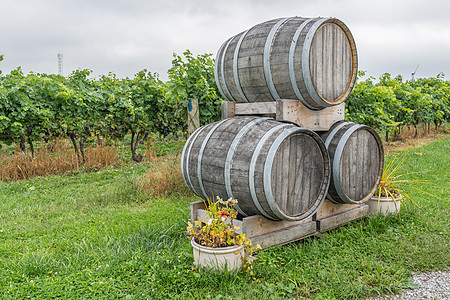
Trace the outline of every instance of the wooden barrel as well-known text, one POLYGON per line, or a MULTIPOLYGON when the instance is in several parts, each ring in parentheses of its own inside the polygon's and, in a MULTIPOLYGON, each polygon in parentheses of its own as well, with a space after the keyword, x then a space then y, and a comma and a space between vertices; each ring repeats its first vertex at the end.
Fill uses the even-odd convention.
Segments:
POLYGON ((238 212, 243 216, 262 215, 269 219, 297 221, 311 216, 319 207, 325 198, 329 184, 330 174, 329 158, 324 144, 320 137, 312 131, 291 124, 278 122, 270 118, 245 116, 231 118, 203 126, 192 134, 184 146, 181 163, 182 174, 186 184, 193 192, 204 199, 218 196, 224 199, 234 198, 238 200, 238 212))
POLYGON ((308 108, 317 110, 342 103, 349 95, 355 84, 357 73, 357 52, 355 42, 351 33, 343 22, 334 18, 309 18, 294 17, 271 20, 257 25, 225 41, 220 48, 217 54, 215 68, 215 75, 218 88, 221 94, 230 101, 251 102, 262 102, 283 99, 298 99, 308 108))
POLYGON ((348 122, 339 121, 332 126, 328 132, 320 134, 325 142, 330 158, 332 171, 332 175, 327 197, 331 202, 338 203, 358 204, 367 201, 375 192, 380 182, 384 164, 384 153, 382 143, 380 138, 376 131, 370 127, 348 122))

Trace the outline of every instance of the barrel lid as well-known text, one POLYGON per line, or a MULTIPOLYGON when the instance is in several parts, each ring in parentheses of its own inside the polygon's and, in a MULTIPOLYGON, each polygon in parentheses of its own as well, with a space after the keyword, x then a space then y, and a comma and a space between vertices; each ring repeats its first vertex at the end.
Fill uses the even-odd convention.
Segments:
POLYGON ((283 140, 277 149, 274 155, 271 171, 271 190, 277 209, 283 214, 285 219, 298 220, 305 218, 313 214, 319 207, 325 198, 326 192, 328 188, 330 177, 330 169, 328 155, 322 141, 318 135, 313 132, 306 129, 301 129, 296 131, 283 140))
POLYGON ((337 19, 331 18, 316 23, 320 25, 307 33, 311 41, 309 52, 309 71, 312 84, 319 97, 324 101, 333 105, 341 103, 348 97, 356 82, 357 70, 357 57, 356 44, 350 31, 346 25, 341 21, 337 19))

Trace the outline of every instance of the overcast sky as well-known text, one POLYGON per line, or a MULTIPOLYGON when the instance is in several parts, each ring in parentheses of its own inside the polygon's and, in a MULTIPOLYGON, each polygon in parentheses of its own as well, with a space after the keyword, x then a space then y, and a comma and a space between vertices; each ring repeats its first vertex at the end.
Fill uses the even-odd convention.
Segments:
POLYGON ((450 79, 450 0, 429 0, 425 1, 411 0, 341 0, 224 0, 218 1, 179 0, 0 0, 0 54, 4 54, 4 61, 0 63, 0 69, 6 74, 20 65, 25 72, 58 73, 57 54, 62 52, 64 75, 69 75, 74 69, 92 69, 96 75, 114 72, 120 77, 132 77, 143 68, 159 73, 161 79, 166 80, 173 53, 181 54, 188 48, 195 54, 211 53, 215 56, 220 46, 226 39, 259 23, 276 18, 293 16, 310 17, 335 17, 341 20, 348 26, 356 41, 359 59, 359 70, 365 70, 371 76, 377 77, 386 72, 409 79, 418 64, 417 77, 430 77, 442 72, 450 79))

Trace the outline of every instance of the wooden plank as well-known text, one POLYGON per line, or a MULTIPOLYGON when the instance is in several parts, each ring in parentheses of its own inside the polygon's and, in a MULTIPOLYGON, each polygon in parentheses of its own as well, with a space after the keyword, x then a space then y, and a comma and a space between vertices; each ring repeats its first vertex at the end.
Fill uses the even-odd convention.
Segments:
POLYGON ((353 209, 336 214, 321 219, 317 219, 317 230, 324 231, 332 229, 346 224, 351 221, 359 219, 367 215, 368 213, 368 205, 362 204, 354 207, 353 209))
POLYGON ((276 102, 272 101, 273 102, 266 102, 244 103, 236 103, 235 106, 235 115, 258 115, 275 114, 276 112, 276 102))
POLYGON ((302 106, 304 107, 301 102, 297 100, 293 100, 283 99, 284 100, 280 100, 276 101, 276 120, 283 121, 288 121, 298 124, 296 123, 299 117, 299 115, 302 111, 302 106))
POLYGON ((263 249, 275 246, 284 244, 302 239, 316 234, 316 223, 312 221, 293 226, 276 231, 256 236, 250 237, 250 239, 253 245, 259 244, 263 249))
MULTIPOLYGON (((250 216, 242 219, 233 221, 234 226, 239 226, 238 233, 245 233, 254 245, 259 244, 263 249, 277 245, 281 245, 315 235, 319 234, 318 230, 321 231, 329 230, 365 216, 368 214, 368 205, 364 204, 360 205, 340 205, 334 204, 326 200, 316 215, 303 220, 294 222, 284 221, 273 221, 259 215, 250 216), (316 218, 318 214, 320 218, 316 218)), ((200 201, 191 203, 191 220, 197 220, 202 219, 206 221, 208 218, 205 208, 204 202, 200 201)))
POLYGON ((291 122, 305 128, 316 131, 327 131, 332 125, 338 121, 344 120, 345 103, 330 107, 325 108, 319 111, 311 110, 304 106, 300 101, 283 99, 284 100, 277 100, 276 114, 276 120, 291 122))
POLYGON ((360 205, 350 204, 336 204, 328 200, 324 200, 324 201, 320 207, 317 211, 314 217, 317 220, 321 219, 338 214, 348 211, 353 209, 360 205))
POLYGON ((273 221, 259 215, 256 215, 243 218, 242 229, 243 231, 249 238, 254 237, 292 227, 295 227, 312 222, 312 217, 307 218, 303 220, 290 222, 291 221, 273 221))
POLYGON ((203 209, 203 211, 206 207, 205 208, 205 203, 202 201, 196 201, 198 202, 194 202, 190 203, 190 216, 192 221, 198 220, 198 215, 197 213, 199 209, 203 209))
POLYGON ((197 98, 192 98, 188 99, 189 104, 187 108, 188 118, 188 131, 189 135, 193 133, 194 131, 200 127, 199 113, 198 100, 197 98))
POLYGON ((267 102, 242 103, 232 102, 222 102, 222 119, 243 115, 258 115, 275 117, 276 120, 286 122, 290 122, 311 130, 318 131, 327 131, 332 125, 338 121, 344 120, 345 103, 315 111, 309 109, 297 100, 282 99, 277 101, 267 102))
POLYGON ((236 102, 230 101, 225 101, 221 103, 222 120, 225 119, 230 118, 235 116, 235 106, 236 102))

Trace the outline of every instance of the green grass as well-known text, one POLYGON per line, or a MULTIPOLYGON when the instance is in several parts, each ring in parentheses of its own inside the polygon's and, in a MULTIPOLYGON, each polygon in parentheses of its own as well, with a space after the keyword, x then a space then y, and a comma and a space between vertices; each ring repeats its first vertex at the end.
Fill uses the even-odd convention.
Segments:
POLYGON ((193 258, 192 249, 184 234, 189 214, 189 203, 198 198, 182 196, 154 199, 137 191, 137 179, 151 166, 147 164, 132 165, 118 169, 110 168, 97 173, 81 173, 71 176, 53 176, 14 183, 0 183, 0 298, 11 299, 46 299, 56 297, 71 299, 191 299, 288 299, 304 297, 315 299, 362 299, 379 294, 397 292, 411 285, 411 271, 449 270, 450 262, 450 232, 449 228, 450 190, 450 136, 423 147, 409 150, 396 155, 408 154, 408 158, 400 172, 407 173, 428 170, 412 177, 431 180, 434 185, 420 185, 423 189, 438 197, 432 197, 412 189, 408 191, 421 208, 409 204, 399 217, 367 217, 326 233, 320 238, 309 238, 299 242, 260 251, 254 265, 254 276, 244 272, 234 273, 218 273, 192 269, 193 258))

